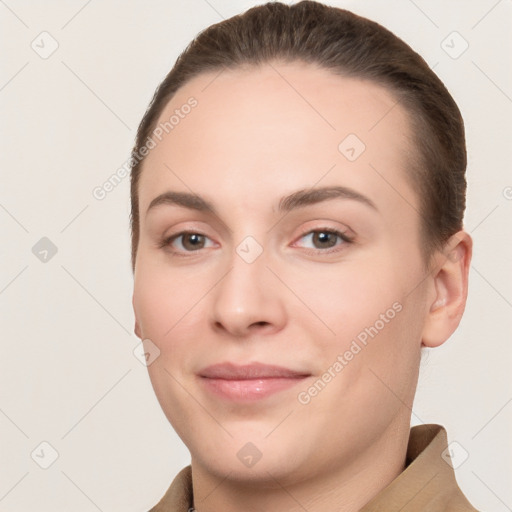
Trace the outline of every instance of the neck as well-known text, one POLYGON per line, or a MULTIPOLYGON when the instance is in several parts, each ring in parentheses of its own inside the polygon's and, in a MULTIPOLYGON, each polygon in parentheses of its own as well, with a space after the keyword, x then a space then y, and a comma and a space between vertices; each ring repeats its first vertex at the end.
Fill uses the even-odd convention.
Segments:
POLYGON ((194 502, 194 509, 198 512, 254 512, 264 510, 268 512, 305 512, 325 512, 325 510, 336 510, 340 512, 357 512, 400 474, 404 469, 410 426, 402 421, 401 425, 391 425, 371 446, 348 462, 344 460, 323 470, 317 469, 307 478, 284 486, 280 484, 279 480, 271 477, 272 471, 268 473, 269 477, 265 482, 246 481, 230 479, 228 474, 214 474, 192 457, 191 461, 194 502))

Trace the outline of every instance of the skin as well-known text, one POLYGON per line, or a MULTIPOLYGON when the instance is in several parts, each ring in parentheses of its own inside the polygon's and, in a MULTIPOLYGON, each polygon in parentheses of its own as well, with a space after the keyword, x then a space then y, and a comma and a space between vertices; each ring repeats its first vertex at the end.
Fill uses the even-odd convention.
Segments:
POLYGON ((191 453, 194 505, 199 512, 328 510, 357 511, 403 471, 422 346, 432 348, 443 343, 457 327, 465 306, 471 239, 464 230, 452 236, 444 251, 434 254, 427 270, 420 248, 419 200, 407 175, 407 156, 413 150, 407 114, 386 89, 370 82, 337 76, 309 64, 275 62, 256 68, 202 74, 183 86, 163 111, 160 120, 165 121, 193 95, 199 103, 146 157, 140 182, 140 237, 136 262, 133 299, 136 335, 157 345, 161 355, 147 368, 154 390, 166 416, 191 453), (219 399, 206 391, 196 373, 202 368, 224 361, 245 364, 256 361, 283 366, 312 374, 303 383, 256 402, 237 404, 219 399), (314 383, 350 346, 353 339, 397 302, 403 309, 307 404, 300 403, 296 396, 314 383), (285 213, 277 211, 280 199, 298 189, 345 186, 367 197, 377 208, 353 199, 330 199, 285 213), (216 215, 165 203, 146 212, 151 200, 168 190, 196 193, 214 204, 216 215), (352 163, 337 149, 341 141, 352 132, 366 144, 366 150, 352 163), (264 250, 254 262, 248 264, 235 250, 246 236, 252 236, 264 250), (189 239, 177 238, 164 248, 158 246, 163 239, 186 230, 206 236, 203 247, 195 250, 189 239), (331 251, 311 236, 328 228, 352 235, 352 244, 333 235, 331 251), (241 463, 236 453, 249 441, 263 454, 252 468, 241 463))

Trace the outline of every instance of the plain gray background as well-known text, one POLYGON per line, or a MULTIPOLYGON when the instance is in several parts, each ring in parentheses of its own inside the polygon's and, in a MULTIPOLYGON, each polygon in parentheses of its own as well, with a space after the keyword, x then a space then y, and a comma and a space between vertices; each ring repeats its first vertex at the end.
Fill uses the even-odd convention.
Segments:
MULTIPOLYGON (((34 2, 4 0, 0 2, 1 61, 0 76, 1 135, 0 140, 0 304, 1 328, 0 389, 0 511, 146 511, 159 500, 178 471, 190 462, 188 451, 167 422, 154 395, 145 366, 133 355, 140 341, 133 335, 129 227, 129 178, 125 179, 100 202, 91 193, 127 161, 139 122, 154 91, 185 46, 200 30, 261 2, 228 0, 152 1, 88 0, 34 2)), ((474 237, 475 246, 466 314, 456 334, 440 348, 430 350, 423 362, 412 418, 413 423, 440 423, 446 427, 452 446, 458 482, 468 498, 480 510, 503 512, 512 509, 512 446, 511 311, 512 305, 510 220, 512 212, 511 140, 512 104, 512 0, 391 0, 340 0, 325 3, 353 10, 386 26, 417 50, 447 85, 459 105, 466 123, 469 158, 466 227, 474 237)))

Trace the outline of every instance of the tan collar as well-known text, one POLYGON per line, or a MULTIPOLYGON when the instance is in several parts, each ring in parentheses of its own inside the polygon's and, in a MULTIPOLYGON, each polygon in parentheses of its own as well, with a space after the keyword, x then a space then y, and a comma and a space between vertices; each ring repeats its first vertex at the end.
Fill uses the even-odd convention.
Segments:
MULTIPOLYGON (((359 511, 362 512, 384 512, 388 511, 413 512, 425 511, 434 512, 448 511, 453 512, 478 512, 469 502, 458 487, 453 469, 447 461, 450 457, 445 450, 447 446, 447 432, 441 425, 425 424, 412 427, 410 431, 405 470, 359 511)), ((159 503, 148 512, 188 512, 193 506, 191 465, 180 471, 159 503)))

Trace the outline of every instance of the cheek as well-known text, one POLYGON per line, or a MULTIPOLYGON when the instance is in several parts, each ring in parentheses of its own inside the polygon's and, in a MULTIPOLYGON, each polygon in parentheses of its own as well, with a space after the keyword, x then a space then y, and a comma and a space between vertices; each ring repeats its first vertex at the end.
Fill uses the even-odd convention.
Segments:
POLYGON ((174 328, 201 297, 201 290, 197 289, 186 276, 176 272, 172 272, 163 266, 146 262, 142 256, 138 262, 134 285, 134 311, 144 337, 155 338, 155 342, 162 341, 172 332, 174 328))
POLYGON ((372 404, 376 409, 380 408, 384 417, 387 411, 411 402, 414 396, 421 352, 421 334, 423 325, 421 301, 415 296, 410 295, 398 286, 386 293, 373 293, 364 312, 354 311, 350 331, 343 340, 345 359, 352 358, 347 367, 346 376, 362 403, 372 404))
MULTIPOLYGON (((169 266, 152 264, 141 258, 134 285, 134 309, 143 339, 149 339, 159 349, 159 357, 147 368, 157 395, 165 395, 168 386, 174 389, 175 382, 170 375, 171 374, 181 381, 183 376, 193 370, 196 356, 201 350, 201 344, 204 339, 204 321, 206 317, 205 304, 205 296, 211 287, 209 280, 203 275, 195 275, 181 271, 172 270, 169 266)), ((175 389, 170 395, 179 394, 179 389, 175 389)))
POLYGON ((179 435, 186 440, 197 412, 190 404, 190 396, 186 391, 188 374, 193 363, 193 358, 199 348, 193 346, 197 341, 197 323, 201 317, 200 307, 193 307, 204 293, 191 285, 191 280, 180 278, 174 272, 171 276, 169 271, 159 266, 148 264, 141 258, 139 262, 134 285, 134 308, 137 320, 140 326, 142 339, 150 339, 159 350, 158 355, 147 369, 155 394, 168 420, 179 435), (174 411, 181 411, 178 416, 174 411))
MULTIPOLYGON (((334 344, 338 340, 349 340, 360 332, 378 322, 380 327, 380 317, 389 310, 385 320, 394 318, 397 308, 392 305, 403 300, 403 287, 391 268, 380 265, 372 267, 368 264, 348 264, 340 264, 337 268, 333 266, 318 267, 314 271, 306 272, 298 279, 291 272, 288 278, 288 282, 292 283, 296 294, 331 332, 331 339, 334 344)), ((329 336, 325 336, 325 340, 329 340, 329 336)))
POLYGON ((141 328, 141 333, 143 337, 153 339, 160 338, 165 331, 171 326, 173 306, 172 295, 167 292, 166 288, 163 284, 162 280, 155 279, 156 276, 146 273, 141 273, 137 278, 134 285, 134 308, 137 320, 141 328))
MULTIPOLYGON (((362 378, 376 381, 376 377, 370 373, 368 368, 374 368, 376 373, 401 388, 401 380, 410 383, 419 353, 424 313, 419 295, 421 291, 409 294, 421 277, 421 271, 395 257, 387 257, 384 250, 378 261, 361 258, 356 262, 346 262, 337 269, 333 266, 317 267, 314 272, 305 272, 300 280, 294 279, 294 289, 316 316, 307 314, 309 325, 308 331, 313 333, 313 321, 317 328, 312 340, 319 362, 318 369, 323 372, 333 365, 341 354, 343 358, 343 378, 338 380, 344 386, 362 378)), ((293 276, 289 274, 290 283, 293 276)))

